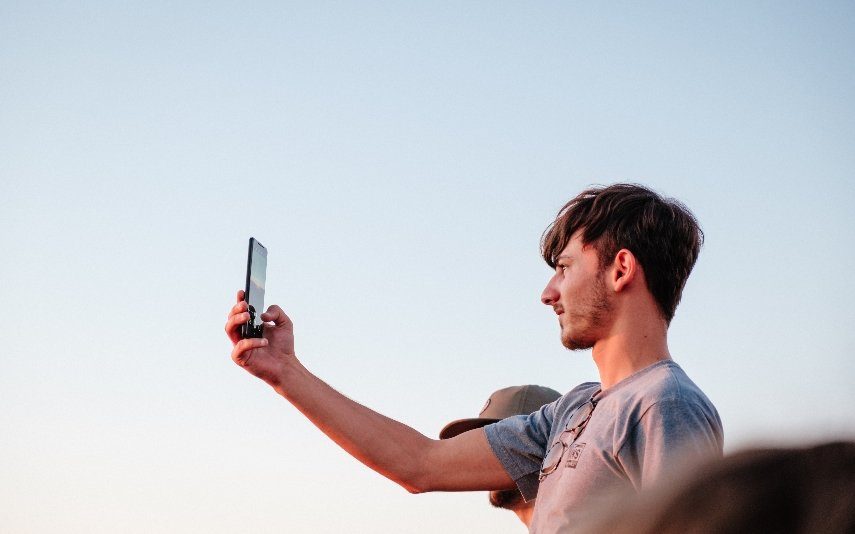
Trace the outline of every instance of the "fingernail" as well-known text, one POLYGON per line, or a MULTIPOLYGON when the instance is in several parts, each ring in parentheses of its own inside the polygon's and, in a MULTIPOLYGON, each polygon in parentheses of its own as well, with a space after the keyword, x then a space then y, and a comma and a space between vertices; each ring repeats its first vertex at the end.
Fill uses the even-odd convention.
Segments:
POLYGON ((268 345, 268 340, 264 338, 262 338, 262 345, 264 346, 268 345))

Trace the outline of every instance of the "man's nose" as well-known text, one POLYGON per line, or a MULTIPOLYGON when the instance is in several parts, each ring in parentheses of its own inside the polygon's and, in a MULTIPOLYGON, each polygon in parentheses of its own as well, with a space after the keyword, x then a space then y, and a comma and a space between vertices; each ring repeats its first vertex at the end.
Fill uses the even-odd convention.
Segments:
POLYGON ((548 306, 553 306, 557 302, 559 295, 558 291, 554 287, 555 278, 553 276, 550 280, 544 289, 541 296, 541 302, 548 306))

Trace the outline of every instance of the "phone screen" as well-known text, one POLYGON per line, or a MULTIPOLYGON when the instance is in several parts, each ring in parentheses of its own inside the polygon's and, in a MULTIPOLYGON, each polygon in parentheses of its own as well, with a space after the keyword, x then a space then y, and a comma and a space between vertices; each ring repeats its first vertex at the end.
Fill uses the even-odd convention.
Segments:
POLYGON ((262 332, 261 326, 263 322, 260 316, 264 311, 264 299, 267 259, 267 249, 254 238, 250 238, 245 299, 248 303, 251 317, 251 325, 247 325, 245 337, 260 337, 262 332))

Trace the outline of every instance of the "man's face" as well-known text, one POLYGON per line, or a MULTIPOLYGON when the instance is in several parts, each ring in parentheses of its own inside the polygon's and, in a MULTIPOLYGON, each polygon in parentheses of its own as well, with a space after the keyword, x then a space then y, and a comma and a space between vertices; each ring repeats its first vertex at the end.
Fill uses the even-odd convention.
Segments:
POLYGON ((557 258, 555 272, 542 293, 542 302, 552 307, 558 316, 561 333, 562 344, 569 349, 576 350, 591 348, 604 334, 611 318, 612 305, 605 281, 606 272, 600 270, 597 253, 592 246, 583 246, 579 232, 576 232, 557 258))

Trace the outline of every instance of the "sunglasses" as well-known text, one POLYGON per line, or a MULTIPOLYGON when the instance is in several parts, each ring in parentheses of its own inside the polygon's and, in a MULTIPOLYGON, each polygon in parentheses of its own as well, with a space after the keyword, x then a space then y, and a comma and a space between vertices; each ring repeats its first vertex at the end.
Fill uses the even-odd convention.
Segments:
POLYGON ((539 481, 543 481, 547 476, 555 471, 561 463, 562 458, 566 449, 571 446, 582 433, 589 421, 597 404, 592 398, 579 408, 564 430, 559 434, 558 438, 548 450, 539 473, 539 481))

